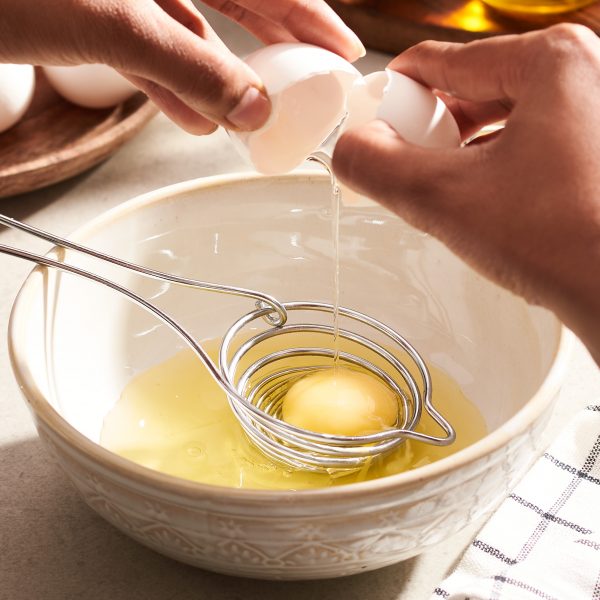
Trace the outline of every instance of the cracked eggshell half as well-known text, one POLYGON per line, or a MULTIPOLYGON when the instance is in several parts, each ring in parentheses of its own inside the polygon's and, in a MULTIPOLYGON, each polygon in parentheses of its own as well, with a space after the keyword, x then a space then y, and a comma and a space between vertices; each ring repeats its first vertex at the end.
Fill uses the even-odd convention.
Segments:
POLYGON ((74 104, 91 109, 103 109, 118 105, 138 91, 136 87, 114 69, 105 65, 97 64, 86 64, 74 66, 47 66, 43 68, 48 80, 57 93, 74 104))
POLYGON ((266 174, 281 174, 296 168, 314 152, 337 127, 345 115, 348 94, 353 84, 360 76, 359 71, 343 58, 323 48, 301 43, 282 43, 265 47, 246 57, 245 61, 260 77, 272 104, 272 114, 264 126, 254 132, 230 132, 232 137, 243 146, 242 153, 247 156, 257 171, 266 174))
POLYGON ((461 142, 459 128, 451 113, 442 100, 435 95, 429 88, 398 72, 387 70, 369 74, 356 82, 350 94, 348 105, 348 117, 343 125, 343 131, 376 119, 384 120, 392 127, 408 142, 427 148, 445 148, 458 147, 461 142))
POLYGON ((18 122, 23 116, 27 110, 32 100, 35 86, 35 74, 34 69, 31 65, 15 64, 0 64, 0 132, 7 130, 18 122))
MULTIPOLYGON (((427 148, 455 148, 460 146, 461 140, 459 128, 453 116, 442 100, 435 95, 430 89, 402 74, 391 70, 372 73, 357 81, 352 90, 348 102, 348 115, 342 127, 341 133, 379 118, 388 123, 407 142, 427 148)), ((367 206, 375 203, 342 185, 342 197, 344 204, 367 206)))

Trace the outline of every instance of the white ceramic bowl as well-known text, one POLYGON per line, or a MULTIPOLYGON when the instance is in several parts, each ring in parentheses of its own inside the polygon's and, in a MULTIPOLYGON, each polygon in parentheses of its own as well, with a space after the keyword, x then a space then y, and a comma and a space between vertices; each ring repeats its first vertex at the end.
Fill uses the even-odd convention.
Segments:
MULTIPOLYGON (((483 440, 434 464, 388 478, 330 489, 295 492, 227 489, 195 483, 155 472, 113 454, 97 445, 103 419, 132 375, 175 353, 181 342, 148 314, 108 289, 75 277, 37 269, 29 276, 16 301, 10 324, 10 351, 14 370, 44 442, 91 507, 125 533, 160 552, 190 564, 225 573, 262 578, 297 579, 341 576, 389 565, 419 553, 492 509, 533 459, 566 363, 567 337, 559 322, 547 312, 534 308, 477 276, 432 238, 416 232, 381 207, 345 209, 342 218, 342 303, 377 317, 405 334, 428 360, 453 376, 483 413, 491 432, 483 440)), ((92 221, 72 235, 73 239, 132 261, 182 275, 260 289, 284 300, 331 300, 333 278, 329 188, 326 175, 304 173, 271 178, 236 175, 194 181, 159 190, 126 203, 92 221)), ((69 252, 70 261, 112 276, 169 310, 200 338, 218 336, 236 318, 253 307, 248 300, 177 288, 124 273, 69 252)))

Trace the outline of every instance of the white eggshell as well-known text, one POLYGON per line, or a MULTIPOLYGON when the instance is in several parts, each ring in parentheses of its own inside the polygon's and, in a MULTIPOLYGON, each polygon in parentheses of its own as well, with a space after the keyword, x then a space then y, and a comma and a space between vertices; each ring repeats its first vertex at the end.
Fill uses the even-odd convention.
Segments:
POLYGON ((137 88, 115 70, 105 65, 95 64, 86 64, 74 66, 50 66, 44 67, 44 71, 52 87, 64 98, 73 103, 86 108, 98 109, 107 108, 119 104, 127 99, 136 92, 137 88))
POLYGON ((458 126, 446 105, 428 88, 404 75, 393 70, 372 73, 357 81, 350 93, 348 104, 348 117, 342 129, 346 130, 375 119, 384 120, 398 132, 406 141, 426 148, 447 148, 459 146, 461 141, 458 126))
POLYGON ((347 95, 354 81, 360 77, 360 73, 349 63, 338 55, 319 47, 297 43, 284 43, 269 46, 256 51, 245 59, 247 63, 261 78, 272 103, 272 114, 266 124, 259 130, 252 132, 233 132, 231 136, 242 143, 251 162, 258 171, 267 174, 285 173, 300 165, 331 133, 340 122, 345 114, 347 95))
POLYGON ((18 122, 24 114, 29 106, 33 96, 35 85, 35 75, 34 68, 30 65, 6 64, 0 64, 0 132, 7 130, 18 122))
MULTIPOLYGON (((428 88, 402 74, 389 70, 369 74, 355 83, 348 99, 348 115, 342 127, 343 132, 376 119, 384 120, 392 127, 408 142, 427 148, 449 148, 458 147, 461 141, 459 128, 451 113, 444 103, 428 88)), ((372 205, 372 201, 362 197, 344 186, 342 190, 343 203, 363 206, 372 205)))

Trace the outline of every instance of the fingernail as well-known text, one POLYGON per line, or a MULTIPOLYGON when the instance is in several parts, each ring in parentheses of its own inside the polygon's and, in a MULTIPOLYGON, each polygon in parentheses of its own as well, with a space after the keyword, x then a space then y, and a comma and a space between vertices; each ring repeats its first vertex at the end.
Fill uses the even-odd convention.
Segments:
POLYGON ((356 46, 358 54, 358 58, 363 58, 366 54, 366 49, 365 47, 358 37, 356 37, 356 46))
POLYGON ((366 55, 366 51, 365 47, 361 41, 358 37, 352 30, 348 28, 350 35, 355 51, 354 55, 353 60, 356 60, 365 56, 366 55))
POLYGON ((269 116, 271 108, 270 102, 266 95, 260 91, 255 87, 249 87, 246 91, 237 105, 226 117, 229 122, 238 129, 245 131, 250 131, 258 128, 264 124, 269 116))

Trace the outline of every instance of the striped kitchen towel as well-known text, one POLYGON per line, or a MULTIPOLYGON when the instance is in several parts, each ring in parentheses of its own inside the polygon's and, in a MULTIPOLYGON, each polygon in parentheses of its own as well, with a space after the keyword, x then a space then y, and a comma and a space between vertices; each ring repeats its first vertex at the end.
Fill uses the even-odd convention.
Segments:
POLYGON ((533 466, 513 491, 503 502, 468 548, 454 571, 435 590, 431 600, 600 600, 600 406, 594 405, 581 411, 551 447, 533 466))

